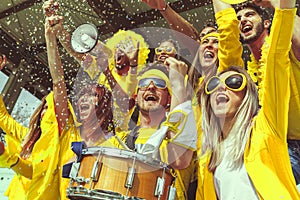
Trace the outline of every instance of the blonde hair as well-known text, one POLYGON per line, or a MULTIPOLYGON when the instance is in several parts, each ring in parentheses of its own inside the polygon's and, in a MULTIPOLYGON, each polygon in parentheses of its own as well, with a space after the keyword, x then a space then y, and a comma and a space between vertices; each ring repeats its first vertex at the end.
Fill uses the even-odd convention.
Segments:
MULTIPOLYGON (((258 103, 258 97, 257 90, 256 86, 250 77, 247 73, 246 70, 240 67, 229 67, 228 69, 221 72, 220 74, 224 73, 228 71, 233 71, 244 74, 247 80, 246 91, 245 95, 233 119, 234 122, 226 139, 229 140, 232 145, 232 149, 230 150, 229 157, 231 160, 231 168, 238 168, 242 166, 243 162, 243 158, 245 146, 248 140, 248 131, 251 126, 253 118, 257 113, 259 108, 258 103)), ((202 88, 201 99, 203 116, 202 123, 203 132, 202 145, 202 152, 211 151, 212 155, 209 165, 209 170, 213 172, 221 162, 224 157, 224 145, 222 137, 222 128, 219 119, 215 115, 212 109, 210 102, 210 96, 205 93, 202 88)))

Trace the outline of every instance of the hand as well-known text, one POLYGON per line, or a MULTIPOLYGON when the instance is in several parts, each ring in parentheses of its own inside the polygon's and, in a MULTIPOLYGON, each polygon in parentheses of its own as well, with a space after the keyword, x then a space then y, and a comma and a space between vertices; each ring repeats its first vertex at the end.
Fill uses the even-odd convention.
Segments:
POLYGON ((176 80, 180 78, 181 80, 182 78, 184 79, 187 73, 188 68, 187 64, 172 57, 168 57, 165 61, 164 63, 168 69, 169 71, 169 78, 172 83, 172 80, 176 80))
POLYGON ((49 17, 46 17, 45 24, 45 34, 46 36, 50 34, 50 35, 54 34, 57 37, 59 37, 63 31, 63 16, 53 15, 49 17))
POLYGON ((5 55, 3 54, 4 55, 0 56, 0 71, 3 69, 7 62, 7 59, 5 55))
POLYGON ((142 2, 146 3, 152 8, 160 10, 164 10, 166 8, 166 4, 165 0, 142 0, 142 2))
POLYGON ((117 46, 118 49, 128 58, 130 66, 133 67, 137 67, 138 63, 139 45, 139 41, 137 41, 136 46, 137 47, 135 47, 133 39, 130 37, 128 37, 124 40, 126 41, 121 41, 117 46))
POLYGON ((267 8, 273 8, 279 5, 279 4, 278 0, 253 0, 254 3, 258 6, 264 7, 267 8))
POLYGON ((59 8, 59 4, 54 0, 49 0, 45 1, 42 7, 43 7, 44 12, 47 17, 49 17, 53 15, 56 15, 59 8))

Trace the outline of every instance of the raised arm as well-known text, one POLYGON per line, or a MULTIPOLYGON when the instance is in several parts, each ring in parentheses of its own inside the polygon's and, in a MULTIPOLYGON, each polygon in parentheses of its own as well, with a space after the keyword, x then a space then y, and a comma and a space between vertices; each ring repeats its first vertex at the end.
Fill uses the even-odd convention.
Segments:
POLYGON ((239 28, 238 27, 239 22, 236 15, 235 11, 230 4, 225 3, 220 0, 213 0, 213 5, 215 13, 215 17, 218 25, 218 30, 220 35, 219 37, 218 52, 219 66, 217 70, 222 71, 231 66, 239 66, 244 67, 244 63, 242 58, 242 54, 243 50, 240 40, 239 28))
MULTIPOLYGON (((63 26, 62 20, 60 20, 57 25, 57 29, 58 29, 56 36, 59 40, 61 44, 70 55, 73 56, 78 63, 81 63, 82 60, 84 55, 76 52, 71 48, 70 38, 71 38, 70 34, 63 26)), ((46 0, 43 5, 43 9, 46 16, 46 17, 50 17, 54 15, 57 15, 57 13, 59 9, 59 4, 54 0, 46 0)))
MULTIPOLYGON (((292 49, 295 56, 298 61, 300 61, 300 17, 297 15, 296 15, 294 20, 294 24, 292 40, 292 49)), ((264 1, 258 0, 253 0, 255 4, 256 4, 263 7, 270 7, 274 9, 276 7, 282 6, 278 4, 282 4, 283 3, 277 0, 262 0, 264 1)), ((292 0, 291 3, 293 2, 292 0)))
POLYGON ((172 92, 170 112, 166 120, 163 124, 168 126, 167 138, 169 138, 168 147, 168 159, 171 166, 177 169, 183 169, 189 166, 192 159, 193 154, 196 148, 197 135, 197 131, 196 127, 195 120, 190 99, 187 99, 187 92, 185 84, 185 79, 187 71, 188 66, 184 62, 176 60, 175 58, 170 57, 166 59, 165 64, 169 66, 169 76, 172 92))
POLYGON ((170 7, 165 1, 166 0, 141 0, 146 3, 151 7, 155 9, 159 10, 162 15, 168 23, 171 29, 182 33, 190 37, 195 40, 200 41, 198 32, 193 26, 170 7))
POLYGON ((286 141, 286 137, 288 122, 289 99, 290 95, 290 69, 291 65, 288 54, 291 48, 291 42, 296 9, 291 9, 295 7, 295 0, 280 0, 280 3, 275 11, 270 37, 270 47, 268 57, 267 55, 266 70, 262 90, 263 89, 262 110, 270 125, 275 131, 279 138, 286 141))
POLYGON ((55 15, 46 18, 45 25, 45 36, 47 49, 48 61, 50 72, 52 78, 55 109, 56 116, 59 128, 59 133, 61 134, 66 124, 69 115, 67 94, 63 68, 58 49, 57 38, 56 40, 56 35, 59 30, 59 24, 62 20, 62 17, 55 15))

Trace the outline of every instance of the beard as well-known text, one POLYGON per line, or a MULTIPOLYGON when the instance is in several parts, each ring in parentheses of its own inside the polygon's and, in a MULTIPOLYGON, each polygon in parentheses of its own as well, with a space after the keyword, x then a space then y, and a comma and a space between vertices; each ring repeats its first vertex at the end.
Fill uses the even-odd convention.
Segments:
POLYGON ((241 35, 241 42, 244 44, 249 44, 255 41, 260 37, 264 30, 264 26, 262 22, 258 24, 259 25, 254 28, 255 30, 255 34, 251 35, 252 36, 246 37, 246 38, 241 35))

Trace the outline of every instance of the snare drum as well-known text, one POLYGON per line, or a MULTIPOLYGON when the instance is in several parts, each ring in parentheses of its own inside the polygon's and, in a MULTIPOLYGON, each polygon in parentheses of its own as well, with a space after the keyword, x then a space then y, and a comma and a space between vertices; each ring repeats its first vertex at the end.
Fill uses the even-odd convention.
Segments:
POLYGON ((149 161, 145 155, 138 154, 136 152, 113 148, 99 147, 90 147, 82 150, 83 159, 77 163, 73 163, 72 169, 70 175, 71 180, 67 192, 68 198, 73 199, 154 199, 168 200, 175 199, 175 188, 172 186, 174 182, 174 177, 171 175, 170 170, 164 163, 156 161, 149 161))

